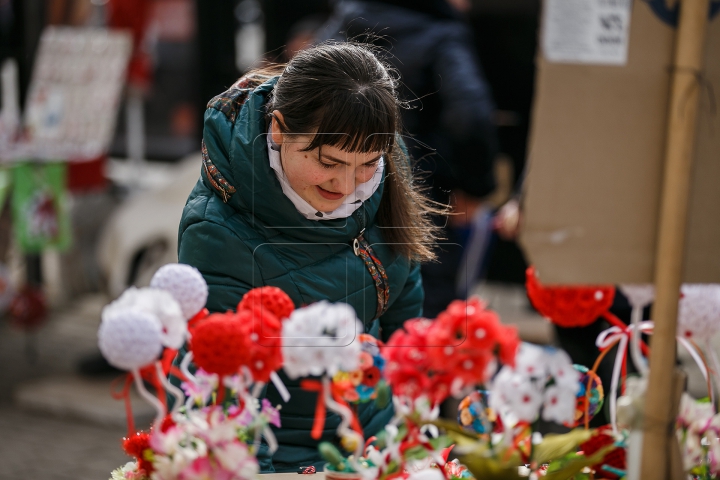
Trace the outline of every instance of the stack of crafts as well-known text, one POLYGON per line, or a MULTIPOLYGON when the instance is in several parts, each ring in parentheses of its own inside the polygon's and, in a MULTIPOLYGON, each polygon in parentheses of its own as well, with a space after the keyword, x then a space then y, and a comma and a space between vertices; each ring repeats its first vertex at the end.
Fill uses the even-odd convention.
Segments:
MULTIPOLYGON (((327 478, 374 480, 408 479, 423 480, 534 478, 561 479, 619 479, 626 475, 626 448, 639 415, 646 364, 640 363, 640 380, 624 382, 625 349, 639 363, 648 349, 632 331, 650 332, 650 324, 638 320, 636 310, 631 327, 614 320, 608 311, 615 288, 552 289, 541 286, 530 271, 528 293, 539 311, 556 323, 586 325, 596 317, 610 318, 613 327, 598 338, 601 354, 592 369, 572 364, 565 351, 520 343, 515 328, 506 326, 479 300, 455 301, 435 319, 411 319, 384 344, 361 331, 363 326, 350 306, 322 301, 296 310, 288 295, 273 286, 248 291, 234 312, 210 315, 204 308, 208 288, 199 272, 190 266, 174 264, 159 269, 148 288, 131 289, 105 308, 99 334, 100 348, 110 363, 129 372, 119 397, 127 400, 129 432, 122 446, 135 460, 111 473, 113 480, 252 479, 259 473, 257 454, 263 438, 271 453, 278 447, 272 429, 281 427, 278 406, 259 398, 266 382, 273 382, 285 401, 290 397, 276 372, 282 368, 290 378, 302 378, 301 387, 317 393, 316 418, 310 435, 320 439, 327 409, 341 415, 337 442, 319 444, 327 478), (396 415, 380 434, 366 440, 350 404, 372 401, 384 406, 392 400, 396 415), (601 410, 605 393, 595 372, 603 356, 615 345, 620 346, 609 399, 611 424, 595 430, 587 427, 592 417, 601 410), (133 383, 158 412, 149 431, 135 431, 128 393, 133 383), (450 396, 462 398, 457 422, 439 418, 439 404, 450 396), (541 435, 538 431, 541 421, 562 425, 568 433, 541 435), (171 364, 184 344, 188 349, 178 369, 171 364), (167 381, 169 374, 181 379, 181 390, 167 381), (616 400, 618 390, 626 393, 616 400)), ((686 397, 678 424, 687 470, 710 479, 720 469, 717 417, 712 403, 699 404, 686 397)), ((712 334, 708 319, 716 319, 720 308, 718 288, 688 286, 681 307, 681 336, 698 357, 706 358, 694 344, 698 335, 712 334)), ((653 299, 644 288, 626 288, 637 310, 653 299)), ((711 369, 704 367, 710 383, 711 369)))

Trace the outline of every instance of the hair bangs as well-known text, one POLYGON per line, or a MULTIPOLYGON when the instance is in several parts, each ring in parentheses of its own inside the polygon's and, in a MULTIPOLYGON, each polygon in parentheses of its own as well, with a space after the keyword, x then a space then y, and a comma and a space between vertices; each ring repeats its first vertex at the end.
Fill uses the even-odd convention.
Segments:
POLYGON ((310 143, 304 150, 309 151, 324 145, 333 146, 347 152, 358 152, 362 153, 377 152, 391 153, 395 142, 395 133, 398 127, 395 102, 393 98, 383 98, 379 95, 374 95, 367 91, 362 90, 343 97, 332 98, 317 114, 316 132, 310 143))

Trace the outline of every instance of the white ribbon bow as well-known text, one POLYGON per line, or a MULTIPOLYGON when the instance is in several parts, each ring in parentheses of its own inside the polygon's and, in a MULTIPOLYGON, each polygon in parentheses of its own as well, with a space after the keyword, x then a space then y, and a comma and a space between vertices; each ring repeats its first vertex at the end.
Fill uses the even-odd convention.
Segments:
MULTIPOLYGON (((601 351, 609 348, 616 343, 618 343, 618 348, 613 369, 610 392, 610 412, 612 429, 614 434, 618 434, 616 419, 616 400, 617 392, 623 359, 626 357, 628 344, 629 340, 636 329, 636 325, 630 325, 623 329, 614 325, 599 334, 596 340, 596 345, 601 351)), ((655 324, 651 321, 644 321, 637 324, 637 329, 640 333, 651 333, 655 324)))

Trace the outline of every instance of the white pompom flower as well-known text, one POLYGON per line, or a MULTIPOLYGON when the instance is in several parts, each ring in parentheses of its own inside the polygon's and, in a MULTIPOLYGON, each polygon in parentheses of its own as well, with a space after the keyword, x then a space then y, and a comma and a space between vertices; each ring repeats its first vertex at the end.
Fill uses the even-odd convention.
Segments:
POLYGON ((561 385, 556 384, 549 387, 545 390, 542 417, 545 421, 561 424, 574 424, 577 401, 576 394, 578 390, 561 385))
POLYGON ((154 315, 161 324, 161 337, 163 345, 173 349, 180 349, 187 338, 187 324, 181 310, 180 306, 169 292, 154 288, 140 288, 130 287, 119 298, 105 307, 102 313, 102 320, 116 311, 131 309, 142 311, 154 315))
POLYGON ((165 265, 159 269, 153 276, 150 283, 150 287, 164 290, 170 293, 180 305, 184 317, 187 321, 192 318, 205 307, 208 296, 208 286, 201 273, 194 267, 184 264, 174 263, 165 265))
POLYGON ((150 313, 132 309, 117 309, 104 316, 98 332, 98 345, 103 355, 109 363, 117 368, 128 371, 141 368, 155 361, 162 351, 161 330, 161 325, 157 318, 150 313))
POLYGON ((679 302, 678 323, 678 335, 697 340, 708 339, 715 335, 720 327, 720 284, 683 284, 681 288, 682 297, 679 302))
POLYGON ((339 371, 353 371, 358 370, 362 344, 356 338, 362 331, 362 323, 358 319, 352 307, 343 303, 331 304, 325 300, 306 307, 295 310, 282 325, 284 369, 290 378, 295 378, 312 375, 319 376, 326 374, 332 377, 339 371))
POLYGON ((546 349, 544 360, 549 374, 553 377, 555 384, 561 385, 566 389, 571 390, 574 395, 580 389, 580 373, 573 366, 572 360, 564 350, 556 349, 546 349))
POLYGON ((519 374, 534 378, 543 378, 548 374, 545 349, 533 344, 522 342, 515 357, 515 371, 519 374))

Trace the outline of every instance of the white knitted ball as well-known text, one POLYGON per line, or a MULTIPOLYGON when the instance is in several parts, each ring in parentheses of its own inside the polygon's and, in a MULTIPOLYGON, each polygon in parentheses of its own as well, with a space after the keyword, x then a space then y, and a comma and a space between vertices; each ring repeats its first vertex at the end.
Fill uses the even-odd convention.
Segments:
POLYGON ((681 289, 682 297, 679 302, 678 323, 678 335, 698 340, 703 339, 708 339, 716 334, 720 328, 720 284, 682 284, 681 289))
POLYGON ((131 287, 126 290, 119 298, 104 308, 102 314, 103 321, 109 315, 118 310, 123 311, 130 309, 137 310, 151 314, 160 322, 162 330, 161 339, 163 345, 173 349, 180 349, 187 338, 187 324, 179 304, 171 294, 164 290, 153 288, 139 288, 131 287))
POLYGON ((149 313, 133 309, 121 310, 117 309, 104 317, 98 332, 99 347, 103 355, 110 364, 122 370, 129 370, 141 368, 155 361, 163 350, 161 339, 161 325, 157 318, 149 313))
POLYGON ((175 263, 165 265, 158 270, 151 279, 150 286, 154 288, 162 289, 168 291, 176 300, 180 304, 183 314, 186 319, 190 319, 205 307, 208 295, 208 287, 201 273, 195 268, 189 265, 175 263))

